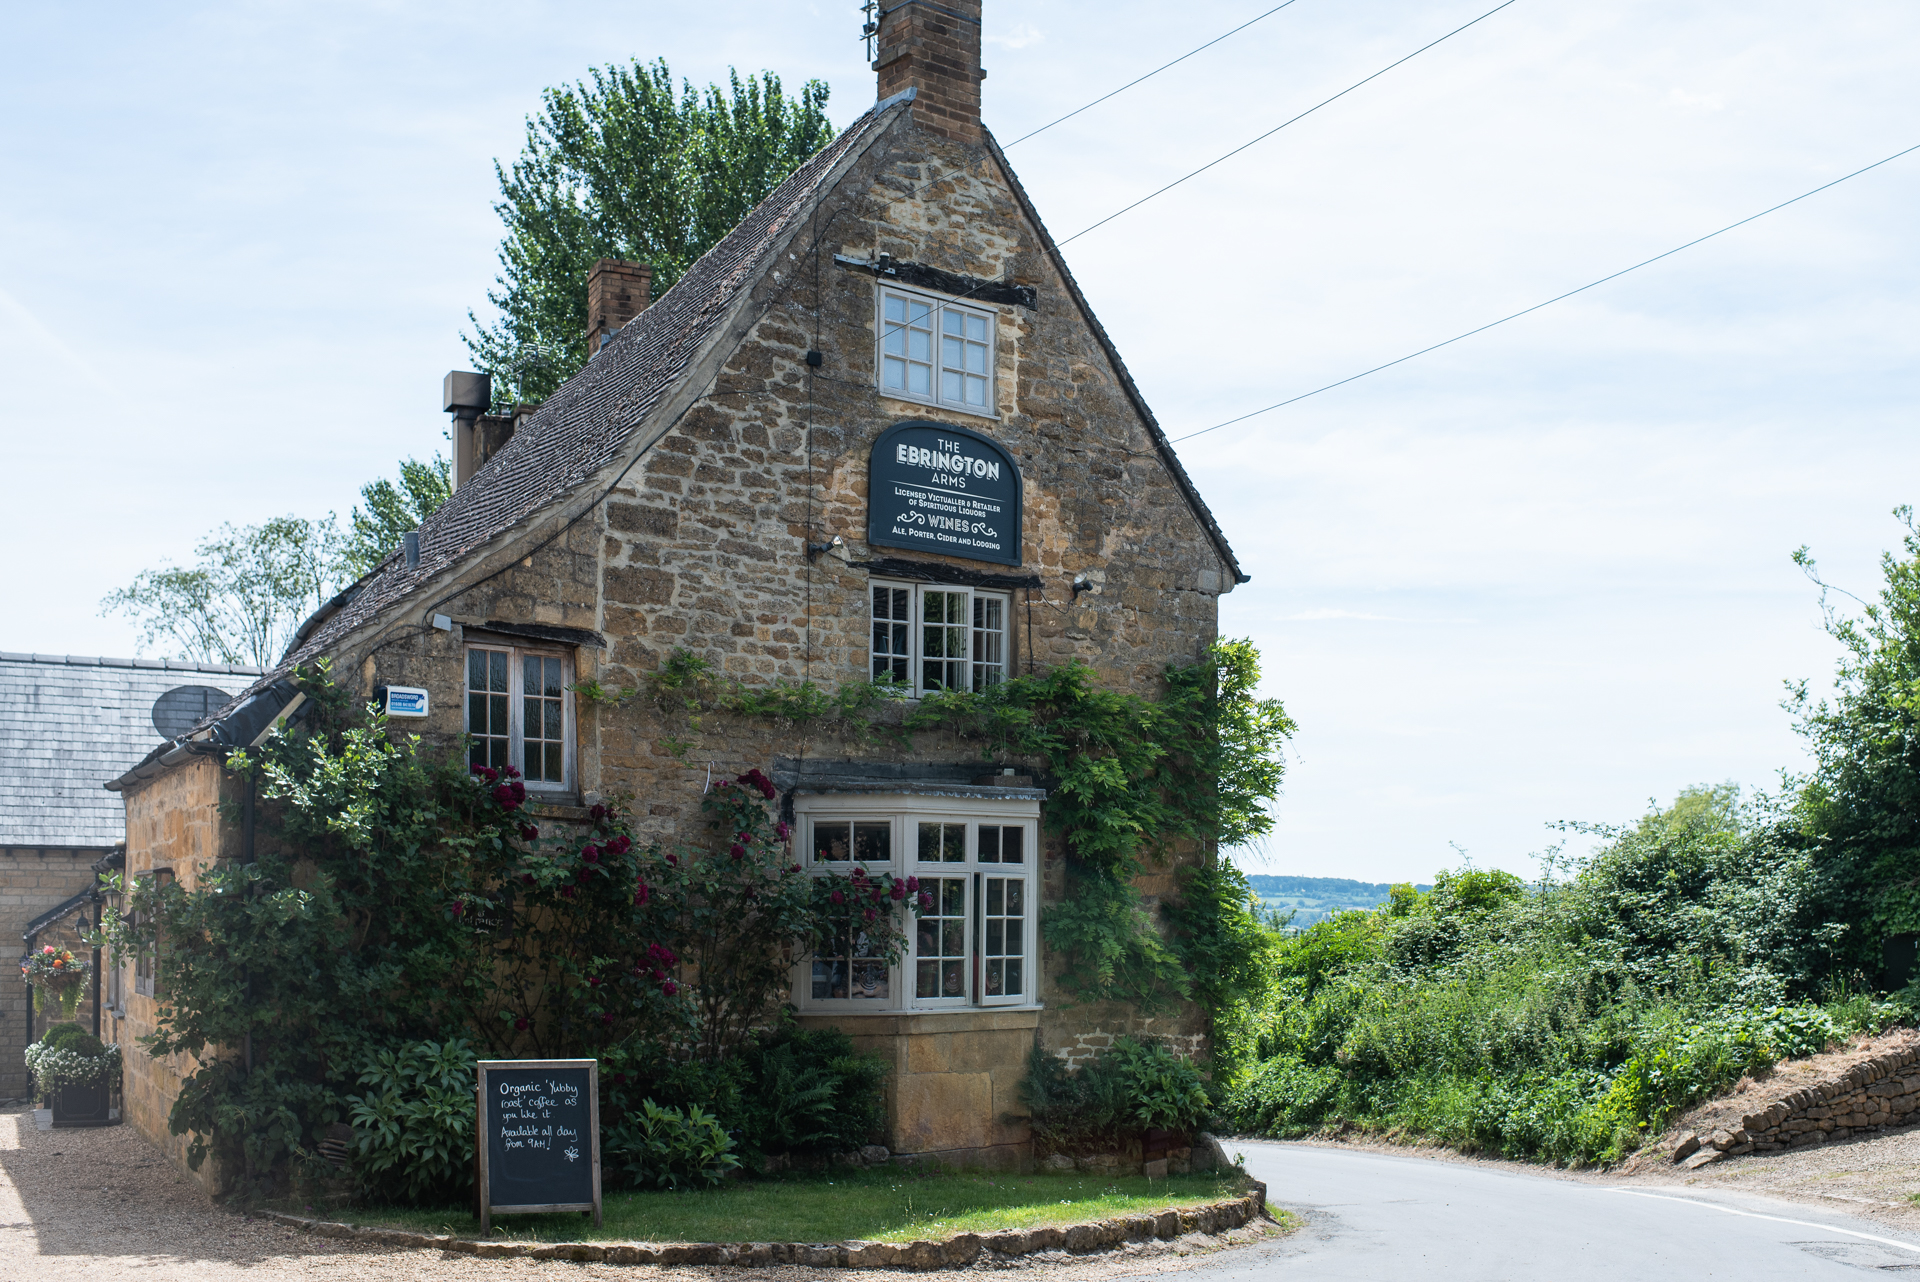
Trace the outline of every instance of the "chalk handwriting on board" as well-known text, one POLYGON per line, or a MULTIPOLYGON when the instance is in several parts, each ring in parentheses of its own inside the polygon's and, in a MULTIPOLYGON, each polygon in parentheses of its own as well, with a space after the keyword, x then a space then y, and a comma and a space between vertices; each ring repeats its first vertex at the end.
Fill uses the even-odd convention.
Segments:
POLYGON ((591 1209, 598 1215, 600 1198, 596 1061, 483 1061, 479 1095, 480 1125, 477 1131, 482 1179, 480 1194, 483 1226, 493 1211, 591 1209))

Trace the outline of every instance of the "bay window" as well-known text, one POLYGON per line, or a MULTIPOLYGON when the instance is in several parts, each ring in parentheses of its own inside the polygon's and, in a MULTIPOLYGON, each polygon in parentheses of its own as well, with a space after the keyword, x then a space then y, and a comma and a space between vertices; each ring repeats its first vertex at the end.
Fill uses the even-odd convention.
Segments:
POLYGON ((798 968, 795 998, 804 1009, 937 1010, 968 1007, 1037 1004, 1037 800, 997 798, 971 788, 955 790, 980 796, 800 794, 794 798, 799 841, 811 874, 849 876, 857 865, 870 874, 914 879, 922 906, 917 916, 899 908, 895 924, 908 938, 899 958, 889 962, 883 940, 854 925, 824 944, 798 968))

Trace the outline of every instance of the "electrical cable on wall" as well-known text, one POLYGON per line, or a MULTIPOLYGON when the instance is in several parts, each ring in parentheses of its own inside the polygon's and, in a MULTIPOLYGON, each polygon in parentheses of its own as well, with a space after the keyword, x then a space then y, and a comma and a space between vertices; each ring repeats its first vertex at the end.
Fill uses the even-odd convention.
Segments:
POLYGON ((1315 389, 1172 440, 1176 443, 1192 439, 1276 410, 1409 361, 1552 305, 1693 247, 1920 150, 1919 143, 1780 203, 1662 253, 1539 303, 1404 356, 1315 389))

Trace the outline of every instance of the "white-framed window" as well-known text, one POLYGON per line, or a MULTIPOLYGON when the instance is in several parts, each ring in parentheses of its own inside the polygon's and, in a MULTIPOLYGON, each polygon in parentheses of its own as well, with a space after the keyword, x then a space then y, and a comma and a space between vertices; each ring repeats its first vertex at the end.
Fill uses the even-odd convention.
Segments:
POLYGON ((872 623, 871 674, 875 680, 890 677, 910 687, 915 695, 940 690, 984 691, 1008 676, 1011 599, 1006 593, 936 584, 905 584, 875 580, 870 589, 872 623))
POLYGON ((879 388, 885 395, 932 404, 989 417, 997 416, 994 393, 996 315, 993 311, 890 286, 878 287, 877 367, 879 388))
MULTIPOLYGON (((137 951, 133 964, 135 993, 151 998, 156 994, 157 956, 163 940, 157 936, 153 943, 137 951)), ((159 868, 138 876, 137 881, 150 883, 157 892, 174 883, 176 873, 169 868, 159 868)), ((146 913, 135 914, 136 925, 146 924, 146 913)))
POLYGON ((896 924, 908 935, 903 955, 890 965, 879 942, 857 927, 823 946, 797 967, 796 1004, 809 1009, 930 1011, 975 1006, 1037 1005, 1038 801, 1020 799, 804 793, 795 797, 796 834, 811 874, 847 876, 857 863, 871 873, 913 879, 928 901, 917 917, 903 911, 896 924))
POLYGON ((499 768, 510 765, 520 771, 529 789, 564 790, 572 784, 572 728, 571 662, 565 654, 553 650, 475 643, 466 648, 466 729, 470 739, 470 764, 499 768))

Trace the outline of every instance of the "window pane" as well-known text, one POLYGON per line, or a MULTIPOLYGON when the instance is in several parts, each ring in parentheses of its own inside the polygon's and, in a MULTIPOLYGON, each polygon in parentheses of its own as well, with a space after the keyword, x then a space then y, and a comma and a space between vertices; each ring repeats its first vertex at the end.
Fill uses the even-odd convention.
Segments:
POLYGON ((932 358, 932 335, 926 331, 909 329, 907 333, 908 337, 908 346, 907 355, 910 360, 918 362, 930 362, 932 358))
POLYGON ((931 305, 918 300, 909 299, 909 322, 914 325, 919 326, 931 327, 931 305))
POLYGON ((987 400, 986 381, 982 378, 969 376, 966 380, 964 395, 965 403, 979 407, 985 407, 987 400))
POLYGON ((923 886, 934 897, 934 908, 922 916, 916 926, 915 991, 919 998, 957 998, 965 996, 966 934, 966 878, 940 878, 924 881, 923 886))
POLYGON ((1006 677, 1005 642, 1005 600, 998 597, 978 596, 973 599, 971 688, 977 693, 1001 682, 1006 677))
POLYGON ((948 367, 956 369, 964 368, 966 360, 966 344, 959 338, 947 337, 942 340, 942 362, 948 367))
POLYGON ((906 589, 877 586, 872 588, 873 636, 871 654, 872 676, 876 679, 889 676, 902 682, 909 681, 909 630, 911 591, 906 589))
POLYGON ((889 327, 884 334, 882 348, 884 354, 897 357, 904 356, 906 351, 906 345, 905 330, 897 327, 889 327))
POLYGON ((562 665, 558 658, 547 658, 545 662, 545 696, 552 699, 559 699, 563 698, 562 665))
POLYGON ((486 686, 486 652, 479 650, 469 650, 468 655, 468 689, 473 690, 484 690, 486 686))
POLYGON ((508 691, 508 680, 507 653, 498 651, 489 651, 489 690, 504 693, 508 691))
POLYGON ((812 997, 823 999, 884 1000, 890 998, 890 979, 887 965, 878 948, 865 931, 857 930, 839 931, 814 956, 811 968, 810 991, 812 997))
POLYGON ((907 390, 912 394, 922 396, 930 395, 931 379, 930 367, 922 364, 913 364, 908 366, 907 390))
POLYGON ((883 387, 890 390, 904 390, 906 385, 907 366, 903 361, 887 357, 883 362, 883 387))
POLYGON ((950 370, 942 372, 941 393, 943 399, 955 402, 961 402, 964 394, 963 383, 963 377, 960 373, 950 370))
POLYGON ((904 321, 906 317, 906 299, 896 295, 887 295, 884 299, 884 318, 893 321, 904 321))
POLYGON ((966 336, 977 343, 984 343, 987 331, 987 321, 984 316, 969 314, 966 318, 966 336))
POLYGON ((1024 828, 1007 827, 1000 830, 1000 843, 1001 859, 1002 863, 1015 864, 1023 862, 1023 844, 1024 828))
POLYGON ((986 997, 1019 996, 1022 992, 1022 969, 1019 960, 1024 950, 1024 881, 1016 878, 985 877, 984 882, 985 902, 983 911, 984 939, 982 959, 986 997))
POLYGON ((815 862, 843 862, 849 859, 851 848, 850 839, 851 825, 845 822, 835 823, 815 823, 813 831, 813 858, 815 862))
POLYGON ((966 314, 953 309, 943 309, 944 332, 950 335, 959 335, 964 333, 966 314))
POLYGON ((855 861, 866 863, 887 863, 891 861, 890 843, 891 825, 887 823, 856 823, 853 827, 855 861))

